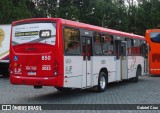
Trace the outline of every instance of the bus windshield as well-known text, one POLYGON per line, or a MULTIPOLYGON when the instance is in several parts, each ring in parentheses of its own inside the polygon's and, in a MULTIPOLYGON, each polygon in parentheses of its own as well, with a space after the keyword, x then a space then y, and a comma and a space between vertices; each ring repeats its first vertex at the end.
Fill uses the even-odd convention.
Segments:
POLYGON ((150 37, 152 42, 160 43, 160 32, 152 32, 151 34, 150 32, 150 37))
POLYGON ((26 43, 45 43, 51 45, 55 45, 56 37, 56 24, 54 23, 31 23, 27 24, 22 24, 14 26, 13 25, 12 32, 12 44, 13 46, 26 43))

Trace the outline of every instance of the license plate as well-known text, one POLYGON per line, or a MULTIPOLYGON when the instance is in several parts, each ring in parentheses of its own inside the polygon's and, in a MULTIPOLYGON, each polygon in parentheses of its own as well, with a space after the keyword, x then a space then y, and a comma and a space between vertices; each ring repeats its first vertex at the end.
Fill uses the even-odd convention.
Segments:
POLYGON ((36 75, 36 72, 28 72, 28 75, 36 75))

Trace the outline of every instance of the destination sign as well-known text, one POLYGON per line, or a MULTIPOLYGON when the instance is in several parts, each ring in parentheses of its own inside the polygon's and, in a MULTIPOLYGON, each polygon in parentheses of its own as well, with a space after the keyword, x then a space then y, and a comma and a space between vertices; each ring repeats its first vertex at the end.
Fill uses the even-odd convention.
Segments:
POLYGON ((15 37, 26 36, 34 36, 39 34, 39 32, 37 31, 31 31, 29 32, 17 32, 15 33, 15 37))

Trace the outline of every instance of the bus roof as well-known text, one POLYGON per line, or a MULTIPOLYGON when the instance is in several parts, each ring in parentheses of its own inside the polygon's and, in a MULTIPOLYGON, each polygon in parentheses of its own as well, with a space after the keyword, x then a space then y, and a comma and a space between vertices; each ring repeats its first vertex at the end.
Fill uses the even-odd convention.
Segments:
POLYGON ((92 30, 100 32, 107 32, 107 33, 121 36, 125 37, 138 39, 145 40, 145 37, 143 36, 138 35, 131 33, 124 32, 116 30, 105 28, 92 25, 79 22, 68 20, 60 18, 32 18, 30 19, 21 20, 13 22, 12 21, 12 25, 14 25, 24 23, 39 21, 52 21, 50 20, 55 21, 59 21, 64 25, 68 26, 81 28, 83 29, 92 30))
POLYGON ((155 32, 160 32, 160 29, 148 29, 147 28, 146 33, 155 32))

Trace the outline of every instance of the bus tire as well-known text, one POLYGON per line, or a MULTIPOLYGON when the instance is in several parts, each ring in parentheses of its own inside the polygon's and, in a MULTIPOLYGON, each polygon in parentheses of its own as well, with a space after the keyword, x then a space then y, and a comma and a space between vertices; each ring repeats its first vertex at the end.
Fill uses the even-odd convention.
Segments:
POLYGON ((138 82, 139 77, 141 74, 141 67, 138 66, 137 68, 136 75, 132 80, 134 82, 138 82))
POLYGON ((98 80, 98 92, 104 92, 106 90, 107 86, 108 80, 106 76, 106 73, 104 72, 100 72, 98 80))
POLYGON ((68 88, 60 87, 55 87, 58 91, 63 92, 67 92, 72 90, 72 88, 68 88))

